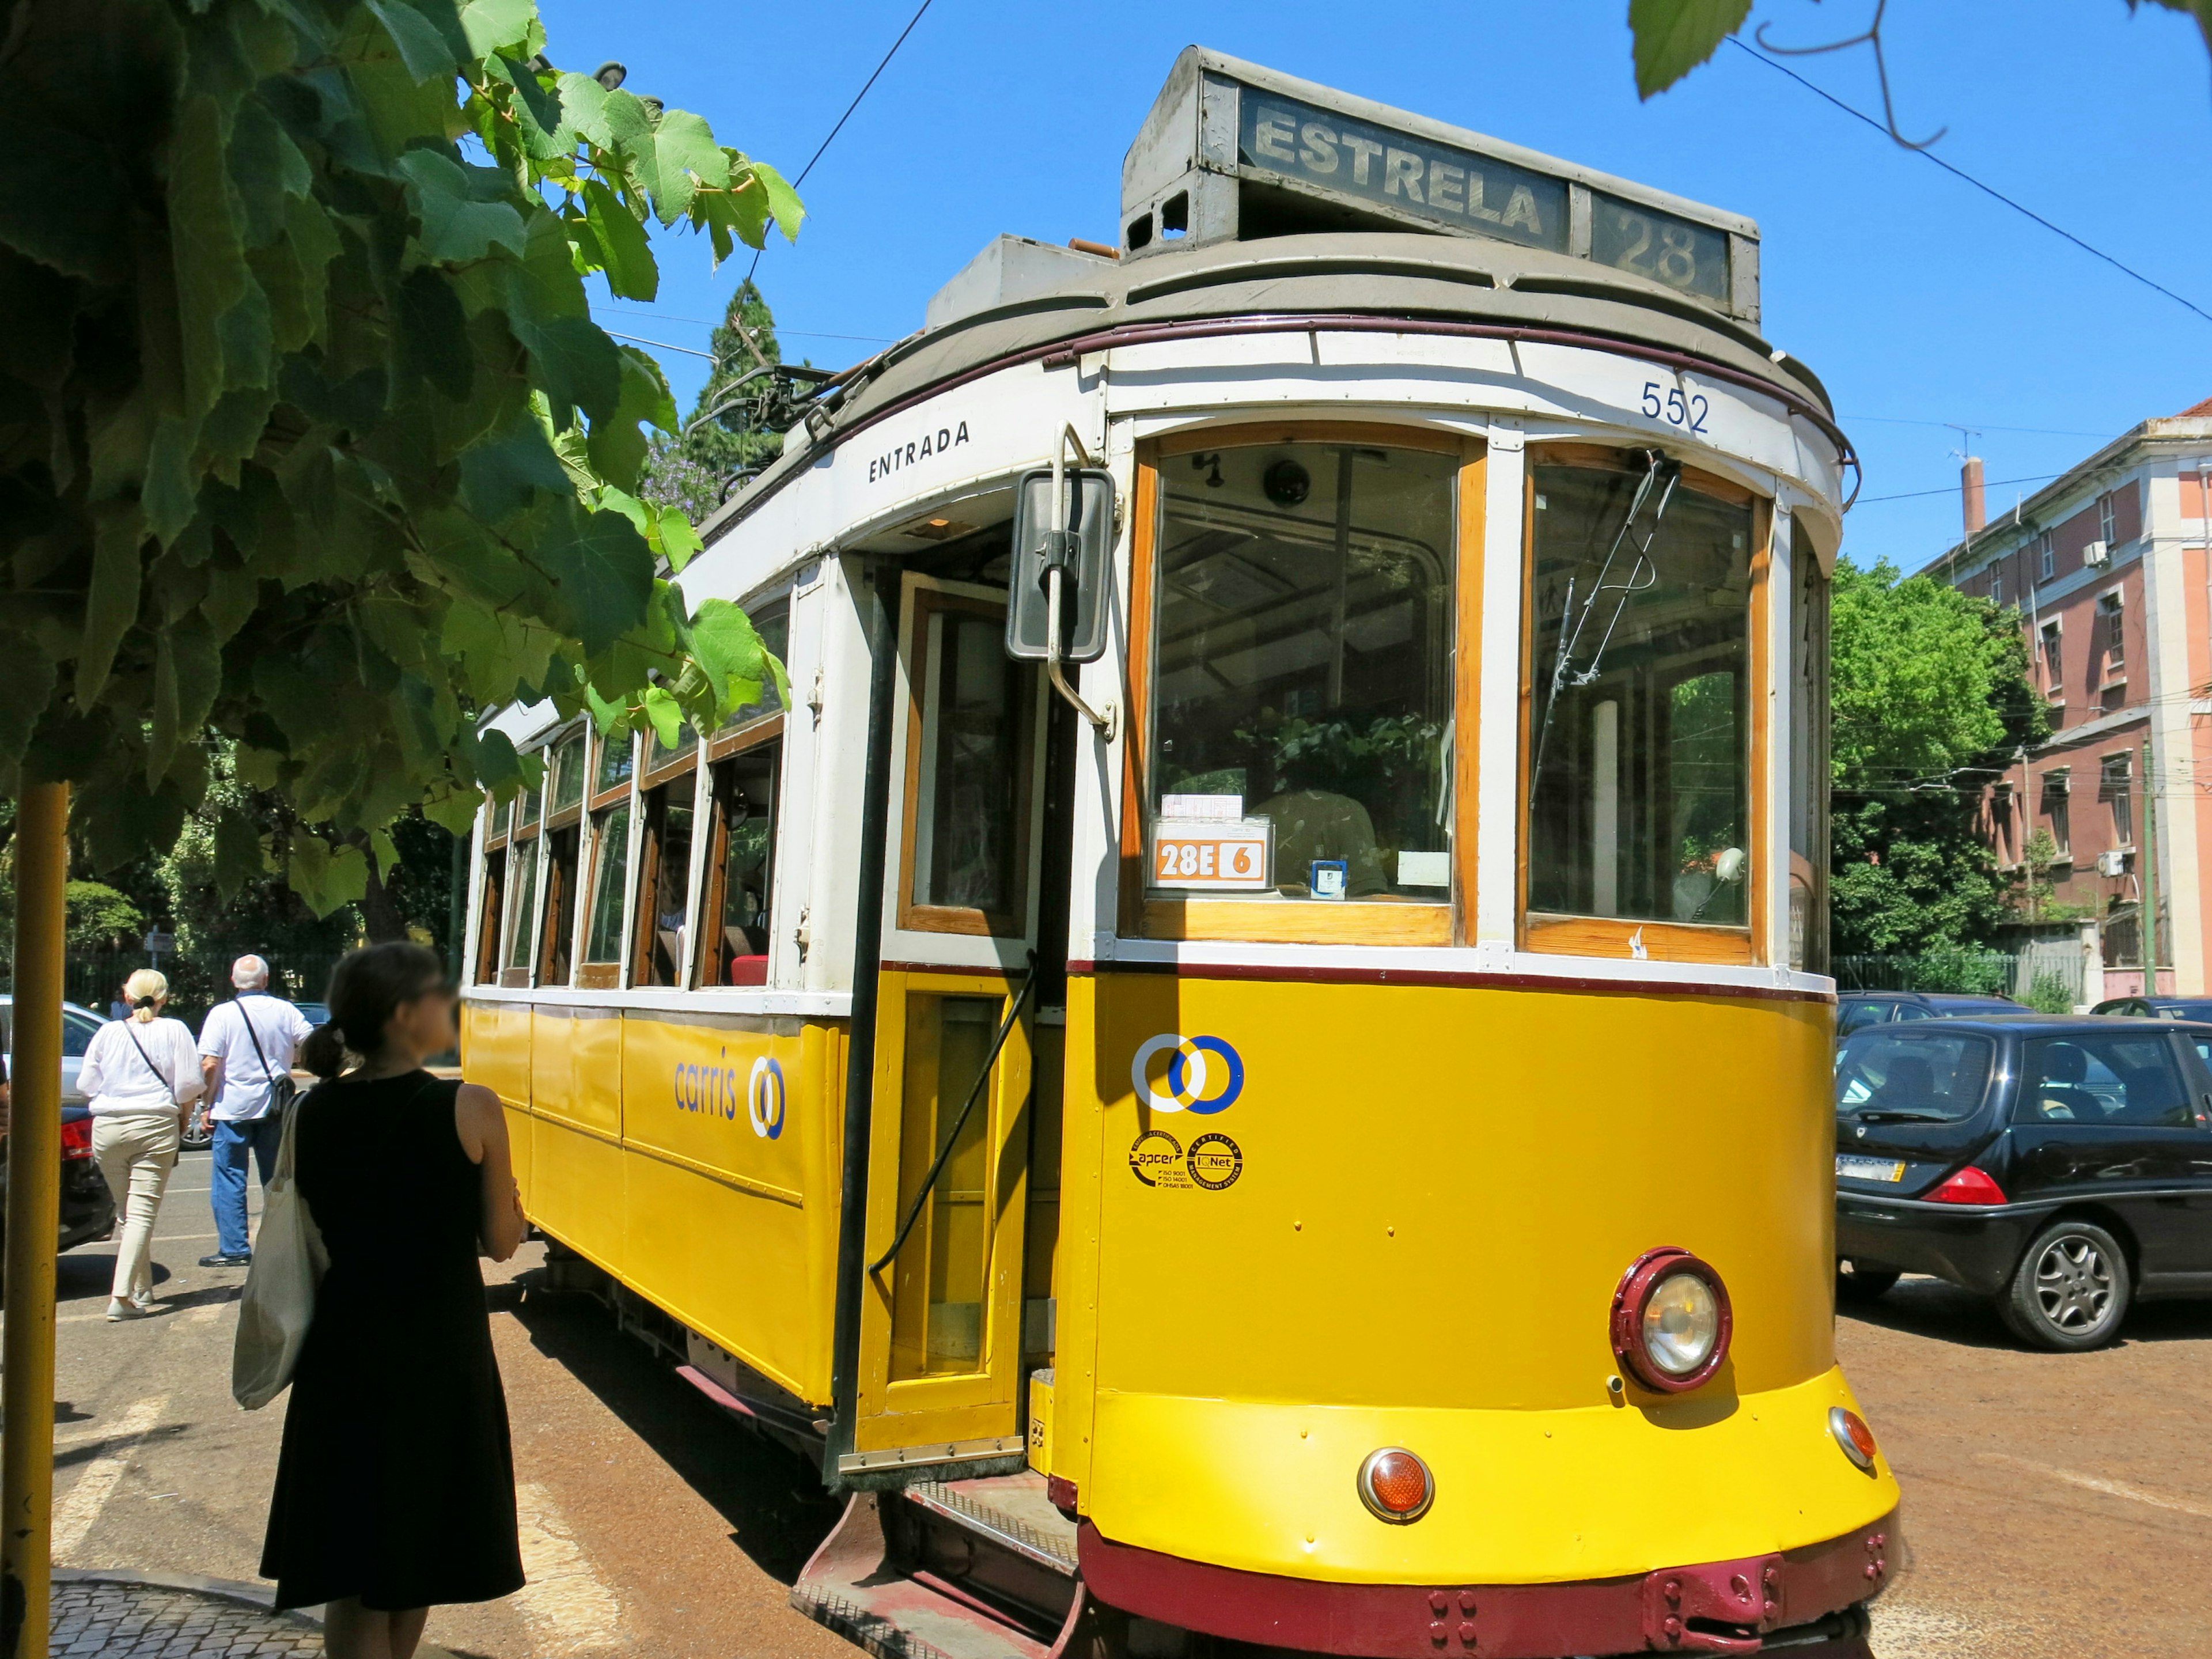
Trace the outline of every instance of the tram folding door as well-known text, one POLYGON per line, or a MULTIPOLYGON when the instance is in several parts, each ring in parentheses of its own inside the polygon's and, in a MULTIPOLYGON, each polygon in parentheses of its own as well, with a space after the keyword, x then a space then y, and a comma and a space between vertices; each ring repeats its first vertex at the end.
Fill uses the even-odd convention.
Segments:
POLYGON ((890 860, 874 1079, 855 1459, 865 1467, 1019 1455, 1034 1002, 1023 995, 1035 916, 1041 688, 1034 668, 1006 657, 1004 591, 908 575, 902 611, 905 716, 893 752, 902 790, 899 836, 890 860))

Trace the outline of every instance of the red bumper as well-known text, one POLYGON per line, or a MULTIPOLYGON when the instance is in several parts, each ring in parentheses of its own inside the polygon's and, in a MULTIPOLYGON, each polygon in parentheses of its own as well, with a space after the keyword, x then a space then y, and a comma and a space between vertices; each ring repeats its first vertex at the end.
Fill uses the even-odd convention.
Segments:
MULTIPOLYGON (((1822 1543, 1766 1556, 1672 1568, 1625 1578, 1521 1585, 1368 1585, 1300 1580, 1206 1565, 1107 1540, 1085 1519, 1078 1530, 1081 1575, 1093 1596, 1128 1613, 1215 1636, 1267 1646, 1366 1659, 1558 1659, 1563 1656, 1658 1653, 1757 1653, 1767 1636, 1786 1630, 1794 1637, 1870 1599, 1887 1585, 1891 1552, 1900 1545, 1895 1511, 1871 1526, 1822 1543)), ((1791 1645, 1792 1659, 1863 1654, 1863 1620, 1838 1619, 1832 1647, 1791 1645)))

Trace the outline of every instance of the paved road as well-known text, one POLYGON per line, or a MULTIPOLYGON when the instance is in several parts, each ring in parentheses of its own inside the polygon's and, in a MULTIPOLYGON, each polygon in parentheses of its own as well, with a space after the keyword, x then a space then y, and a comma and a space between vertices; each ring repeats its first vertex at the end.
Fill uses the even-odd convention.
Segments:
MULTIPOLYGON (((1984 1309, 1931 1280, 1907 1280, 1873 1310, 1839 1322, 1838 1347, 1905 1486, 1911 1563, 1878 1620, 1880 1659, 2195 1659, 2212 1650, 2212 1578, 2201 1567, 2212 1529, 2212 1460, 2203 1456, 2203 1426, 2212 1423, 2212 1304, 2141 1310, 2119 1347, 2078 1358, 2020 1352, 1984 1309)), ((537 1290, 535 1246, 493 1274, 494 1329, 514 1421, 530 1589, 501 1605, 439 1610, 428 1634, 457 1653, 489 1659, 582 1659, 630 1654, 669 1659, 852 1659, 854 1650, 787 1607, 787 1583, 834 1517, 810 1467, 726 1422, 588 1299, 537 1290)), ((161 1317, 115 1327, 102 1319, 112 1246, 85 1245, 62 1261, 56 1541, 61 1563, 254 1579, 283 1404, 242 1413, 228 1396, 232 1304, 243 1273, 190 1265, 212 1247, 205 1155, 188 1155, 179 1168, 160 1224, 161 1317)))

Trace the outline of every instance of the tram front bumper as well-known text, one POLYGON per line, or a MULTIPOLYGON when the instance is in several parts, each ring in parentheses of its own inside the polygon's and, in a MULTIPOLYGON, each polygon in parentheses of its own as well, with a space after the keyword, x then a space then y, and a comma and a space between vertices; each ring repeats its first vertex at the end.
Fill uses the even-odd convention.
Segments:
POLYGON ((1902 1547, 1894 1510, 1872 1525, 1809 1547, 1740 1559, 1665 1568, 1638 1577, 1544 1584, 1410 1585, 1340 1583, 1280 1577, 1206 1565, 1106 1540, 1087 1520, 1078 1530, 1083 1580, 1096 1598, 1126 1613, 1188 1630, 1261 1646, 1367 1659, 1435 1659, 1439 1654, 1493 1659, 1559 1659, 1576 1655, 1786 1652, 1794 1659, 1867 1659, 1865 1603, 1887 1586, 1892 1553, 1902 1547))

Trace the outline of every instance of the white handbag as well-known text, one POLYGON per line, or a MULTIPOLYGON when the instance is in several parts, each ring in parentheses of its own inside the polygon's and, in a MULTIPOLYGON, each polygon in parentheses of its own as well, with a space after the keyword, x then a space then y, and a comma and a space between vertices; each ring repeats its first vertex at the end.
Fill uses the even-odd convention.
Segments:
POLYGON ((300 1101, 285 1104, 280 1145, 253 1247, 252 1265, 240 1304, 240 1316, 234 1350, 233 1395, 242 1408, 257 1410, 280 1394, 290 1382, 313 1315, 318 1288, 329 1261, 319 1229, 295 1182, 295 1149, 300 1101))

